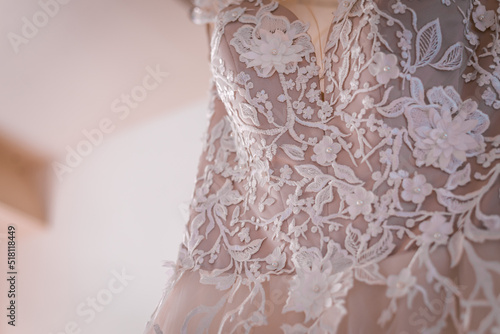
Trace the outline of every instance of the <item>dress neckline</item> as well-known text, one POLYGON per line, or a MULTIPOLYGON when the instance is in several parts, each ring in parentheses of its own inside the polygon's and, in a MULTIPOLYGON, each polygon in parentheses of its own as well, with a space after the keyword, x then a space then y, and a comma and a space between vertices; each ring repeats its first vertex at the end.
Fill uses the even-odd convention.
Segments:
MULTIPOLYGON (((298 15, 289 8, 276 0, 272 0, 268 3, 272 5, 277 9, 279 8, 285 12, 285 16, 290 23, 296 21, 297 21, 307 26, 305 33, 309 38, 313 49, 312 54, 315 58, 321 60, 322 64, 315 63, 315 65, 319 67, 319 72, 315 79, 321 94, 320 98, 323 102, 328 100, 327 96, 325 78, 329 70, 325 63, 328 53, 328 47, 332 34, 332 30, 334 26, 335 17, 339 14, 339 8, 342 2, 344 7, 348 7, 352 4, 347 0, 340 0, 337 8, 332 11, 328 26, 327 38, 326 39, 325 48, 320 52, 312 42, 313 38, 309 30, 310 28, 310 22, 306 22, 300 19, 298 15)), ((352 2, 357 0, 350 0, 352 2)))
POLYGON ((329 68, 327 67, 325 62, 327 59, 330 41, 332 37, 332 31, 335 24, 342 15, 348 12, 357 0, 339 0, 337 7, 332 12, 330 22, 328 26, 327 38, 324 50, 320 53, 312 42, 312 37, 309 30, 310 26, 310 22, 301 20, 296 13, 295 13, 289 8, 276 0, 272 0, 268 3, 276 7, 275 9, 279 8, 285 11, 285 17, 291 22, 297 21, 307 26, 305 33, 310 39, 313 49, 312 53, 317 60, 320 54, 323 63, 321 65, 315 64, 323 69, 323 73, 319 73, 317 77, 318 83, 321 93, 321 101, 327 101, 328 94, 326 92, 324 79, 329 72, 329 68))
POLYGON ((275 0, 282 7, 284 7, 293 14, 293 19, 297 19, 302 23, 309 22, 307 33, 310 38, 313 45, 318 66, 320 67, 320 75, 321 78, 325 71, 325 61, 326 47, 329 41, 331 32, 334 13, 338 6, 338 0, 330 0, 330 6, 319 6, 313 3, 308 4, 297 1, 291 4, 284 1, 275 0), (301 16, 297 15, 297 9, 304 12, 306 15, 301 16), (304 20, 304 16, 309 16, 306 21, 304 20))
MULTIPOLYGON (((305 32, 310 39, 313 40, 312 36, 309 30, 311 23, 306 21, 301 20, 297 14, 287 6, 283 4, 276 0, 271 0, 271 3, 276 3, 276 8, 280 8, 285 10, 289 15, 287 15, 287 19, 291 22, 297 21, 308 26, 307 31, 305 32)), ((337 10, 333 9, 331 15, 328 25, 327 30, 327 35, 328 35, 325 46, 328 45, 332 30, 334 18, 336 14, 337 10)), ((313 44, 314 50, 314 54, 316 57, 321 54, 313 44)), ((321 58, 325 59, 326 53, 326 46, 321 55, 321 58)))

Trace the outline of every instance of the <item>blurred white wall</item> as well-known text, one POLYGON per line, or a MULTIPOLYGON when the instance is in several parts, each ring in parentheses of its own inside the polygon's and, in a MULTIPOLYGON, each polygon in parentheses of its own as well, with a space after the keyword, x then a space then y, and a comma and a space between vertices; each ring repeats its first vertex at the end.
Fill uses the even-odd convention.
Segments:
POLYGON ((55 162, 64 164, 69 150, 86 149, 89 153, 68 172, 51 174, 47 227, 17 238, 17 308, 16 327, 7 326, 6 244, 0 243, 0 326, 0 334, 70 334, 141 333, 161 295, 166 280, 162 260, 175 260, 185 224, 178 207, 191 199, 206 117, 208 82, 208 45, 205 29, 189 22, 187 10, 174 0, 0 0, 0 134, 55 162), (86 134, 102 126, 109 130, 97 144, 85 147, 86 134), (132 106, 126 103, 127 96, 132 96, 132 106), (37 26, 30 32, 30 23, 37 26))
POLYGON ((92 126, 105 115, 117 115, 113 110, 113 102, 142 84, 148 68, 158 68, 169 76, 161 78, 161 83, 148 92, 147 98, 138 102, 124 119, 119 119, 118 130, 123 129, 140 121, 180 108, 187 102, 205 95, 208 79, 208 43, 205 29, 190 22, 188 18, 188 9, 175 0, 0 0, 0 132, 42 153, 57 154, 62 152, 66 144, 70 144, 81 137, 82 128, 92 126), (54 14, 49 15, 50 10, 45 8, 53 8, 54 14))
MULTIPOLYGON (((18 294, 17 327, 5 326, 6 333, 39 334, 73 333, 69 328, 75 327, 74 333, 96 334, 113 333, 127 334, 140 333, 159 299, 165 283, 165 271, 162 266, 163 260, 175 260, 179 244, 182 240, 185 222, 180 208, 191 198, 202 143, 201 138, 205 126, 206 102, 202 101, 185 109, 151 120, 120 134, 107 138, 76 168, 54 187, 51 226, 46 231, 18 240, 18 294), (123 277, 123 281, 116 280, 116 273, 123 277)), ((6 322, 2 314, 2 326, 6 322)))

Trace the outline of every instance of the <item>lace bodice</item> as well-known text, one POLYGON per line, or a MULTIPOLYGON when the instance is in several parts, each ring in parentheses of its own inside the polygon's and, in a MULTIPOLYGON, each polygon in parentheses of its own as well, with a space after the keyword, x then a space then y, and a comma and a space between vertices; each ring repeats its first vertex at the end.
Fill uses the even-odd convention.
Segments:
POLYGON ((209 62, 213 73, 209 119, 185 236, 167 291, 149 326, 161 332, 167 321, 164 312, 184 280, 207 288, 208 299, 200 296, 178 321, 181 333, 202 333, 202 328, 221 333, 420 333, 500 333, 500 23, 500 0, 342 0, 332 16, 324 58, 324 92, 320 88, 320 73, 307 25, 292 12, 275 1, 253 0, 199 0, 193 16, 198 23, 215 22, 209 62), (424 308, 431 316, 421 315, 424 308), (272 296, 279 290, 282 297, 272 296))

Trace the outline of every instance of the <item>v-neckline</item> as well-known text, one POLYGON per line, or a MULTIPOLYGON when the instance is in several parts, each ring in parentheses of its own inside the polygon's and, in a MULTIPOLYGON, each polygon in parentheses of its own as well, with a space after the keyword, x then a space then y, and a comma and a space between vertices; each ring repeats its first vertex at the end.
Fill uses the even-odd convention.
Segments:
MULTIPOLYGON (((290 8, 282 4, 277 0, 270 0, 269 4, 275 3, 277 4, 276 8, 282 8, 290 15, 286 17, 291 22, 297 21, 305 25, 309 25, 307 31, 305 32, 310 39, 313 40, 312 36, 309 31, 311 24, 310 22, 304 21, 299 18, 297 14, 293 12, 290 8)), ((325 49, 321 55, 324 60, 327 52, 326 46, 329 44, 332 30, 334 26, 334 21, 339 11, 340 5, 347 6, 343 4, 353 2, 356 0, 339 0, 337 7, 333 10, 330 16, 330 21, 327 34, 328 36, 326 40, 325 49)), ((315 56, 320 54, 316 48, 313 43, 313 51, 315 56)))
MULTIPOLYGON (((334 26, 334 22, 339 10, 339 7, 345 2, 349 0, 340 0, 337 8, 332 11, 329 25, 328 30, 325 48, 321 54, 321 60, 324 64, 319 65, 317 61, 316 61, 315 65, 319 66, 320 72, 317 76, 320 93, 321 93, 321 101, 326 101, 327 99, 326 85, 325 78, 328 71, 325 62, 328 52, 327 47, 330 42, 332 31, 334 26), (321 69, 323 69, 323 73, 321 73, 321 69)), ((276 3, 276 9, 280 8, 284 10, 288 15, 284 16, 291 22, 297 21, 307 26, 307 30, 305 32, 311 41, 313 49, 313 53, 314 57, 318 60, 318 55, 320 54, 312 42, 312 38, 311 34, 309 30, 311 25, 310 22, 306 22, 302 20, 289 8, 282 4, 276 0, 272 0, 268 3, 271 4, 276 3)))
MULTIPOLYGON (((334 5, 330 6, 320 6, 309 5, 297 2, 298 3, 288 4, 285 0, 283 4, 277 0, 273 0, 278 3, 278 8, 287 12, 287 18, 292 22, 297 21, 305 25, 308 25, 307 33, 313 44, 315 53, 318 54, 324 55, 329 38, 329 36, 332 30, 334 16, 337 6, 334 5), (316 45, 313 41, 321 41, 316 45)), ((329 0, 334 3, 340 0, 329 0)))

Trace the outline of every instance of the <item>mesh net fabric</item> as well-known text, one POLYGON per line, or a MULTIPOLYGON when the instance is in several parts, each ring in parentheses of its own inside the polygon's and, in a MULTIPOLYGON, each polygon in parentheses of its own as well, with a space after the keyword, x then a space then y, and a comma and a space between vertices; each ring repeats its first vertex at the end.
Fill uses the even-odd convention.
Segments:
POLYGON ((185 237, 163 297, 147 326, 145 333, 500 333, 500 112, 499 1, 404 0, 398 1, 342 0, 332 17, 327 46, 324 54, 325 90, 321 92, 318 65, 306 22, 301 22, 293 12, 276 2, 256 0, 236 1, 209 0, 199 8, 214 25, 210 61, 213 77, 204 148, 200 159, 185 237))

